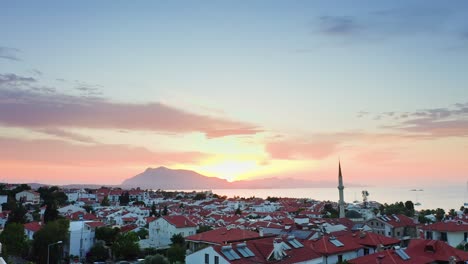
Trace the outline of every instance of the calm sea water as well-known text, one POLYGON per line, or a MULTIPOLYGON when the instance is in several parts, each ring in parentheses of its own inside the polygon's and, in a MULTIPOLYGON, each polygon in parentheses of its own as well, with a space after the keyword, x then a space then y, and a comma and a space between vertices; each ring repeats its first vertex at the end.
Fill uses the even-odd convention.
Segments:
MULTIPOLYGON (((356 200, 362 201, 361 190, 367 190, 371 196, 367 198, 371 201, 376 201, 382 203, 393 203, 399 201, 404 201, 411 200, 422 204, 415 209, 429 209, 442 208, 446 210, 453 209, 457 210, 466 202, 468 202, 467 189, 465 185, 460 185, 456 186, 434 187, 417 188, 389 187, 385 188, 379 187, 353 187, 345 188, 344 193, 345 197, 345 201, 350 203, 356 200)), ((254 197, 266 198, 269 196, 299 198, 309 198, 319 200, 325 200, 338 201, 338 192, 337 188, 294 188, 292 189, 216 189, 210 190, 214 193, 231 197, 237 196, 244 197, 254 197)))

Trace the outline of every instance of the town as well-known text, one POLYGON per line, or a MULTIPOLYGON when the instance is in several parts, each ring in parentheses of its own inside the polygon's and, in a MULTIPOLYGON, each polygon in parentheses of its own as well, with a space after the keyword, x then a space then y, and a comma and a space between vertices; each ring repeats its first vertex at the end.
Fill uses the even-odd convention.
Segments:
POLYGON ((296 199, 271 196, 265 199, 253 197, 223 197, 209 191, 199 192, 129 189, 103 186, 97 189, 67 189, 54 186, 42 186, 35 190, 25 184, 0 184, 0 240, 2 244, 1 263, 186 263, 190 264, 291 263, 329 264, 333 263, 465 263, 468 259, 468 211, 463 208, 446 212, 442 209, 416 211, 412 201, 397 202, 393 204, 382 204, 367 200, 368 193, 363 190, 363 200, 345 204, 343 194, 343 181, 340 166, 338 178, 338 201, 318 201, 311 198, 296 199))

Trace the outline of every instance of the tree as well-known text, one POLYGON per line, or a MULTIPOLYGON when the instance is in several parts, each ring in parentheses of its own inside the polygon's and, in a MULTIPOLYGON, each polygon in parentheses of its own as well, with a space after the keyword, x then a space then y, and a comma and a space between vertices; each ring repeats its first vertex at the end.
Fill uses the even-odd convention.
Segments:
POLYGON ((101 206, 110 206, 110 202, 108 196, 105 196, 101 202, 101 206))
POLYGON ((26 220, 25 216, 27 212, 26 208, 21 204, 23 203, 18 203, 14 202, 14 204, 10 205, 14 208, 12 208, 10 213, 8 216, 7 224, 8 223, 16 223, 23 224, 27 221, 26 220))
POLYGON ((440 208, 437 208, 435 211, 435 216, 438 221, 442 221, 444 219, 445 215, 445 210, 440 208))
POLYGON ((104 227, 100 227, 96 228, 95 235, 97 240, 101 240, 105 242, 107 246, 108 245, 112 245, 115 241, 116 240, 119 233, 120 233, 120 229, 116 227, 114 228, 113 228, 105 226, 104 227))
POLYGON ((103 242, 104 241, 99 241, 94 244, 94 245, 90 250, 87 255, 87 260, 90 262, 102 261, 106 261, 109 257, 109 253, 108 249, 103 242))
POLYGON ((405 202, 405 207, 408 211, 412 212, 413 216, 414 214, 414 205, 412 201, 409 200, 405 202))
POLYGON ((145 228, 141 228, 140 231, 139 229, 137 233, 136 231, 136 233, 140 239, 146 239, 146 237, 147 237, 149 233, 147 229, 145 228))
POLYGON ((277 197, 271 197, 269 196, 265 199, 271 202, 276 202, 280 199, 277 197))
MULTIPOLYGON (((69 240, 68 239, 69 221, 65 219, 60 219, 55 221, 49 222, 45 224, 43 228, 34 234, 33 249, 36 260, 39 264, 47 263, 47 257, 48 245, 62 241, 65 243, 69 240)), ((50 247, 50 263, 57 263, 60 258, 61 254, 60 247, 63 245, 57 244, 50 247)))
POLYGON ((164 216, 168 214, 168 209, 167 205, 165 205, 163 210, 162 215, 164 215, 164 216))
POLYGON ((124 192, 120 197, 119 195, 119 204, 123 206, 124 206, 128 205, 130 201, 130 197, 128 192, 124 192))
POLYGON ((56 203, 58 205, 56 206, 61 206, 66 205, 68 200, 68 196, 62 191, 60 191, 59 187, 55 186, 49 187, 45 186, 38 188, 38 191, 40 195, 40 197, 43 201, 43 205, 48 205, 52 203, 56 203))
POLYGON ((193 199, 194 200, 202 200, 206 199, 206 194, 204 193, 197 193, 193 199))
POLYGON ((151 207, 151 211, 150 216, 156 216, 157 215, 156 206, 154 202, 153 202, 151 207))
POLYGON ((185 259, 185 252, 186 254, 185 248, 181 246, 178 244, 174 244, 168 249, 167 254, 168 258, 170 263, 182 262, 183 263, 185 259))
POLYGON ((92 213, 94 209, 93 206, 89 205, 84 205, 82 208, 86 210, 87 213, 92 213))
POLYGON ((120 233, 117 237, 116 241, 113 244, 111 248, 115 258, 128 260, 135 259, 138 255, 140 250, 138 242, 139 240, 138 236, 133 232, 129 232, 127 233, 120 233))
POLYGON ((203 225, 199 226, 199 227, 196 232, 199 233, 201 233, 212 230, 212 227, 210 226, 203 225))
POLYGON ((185 239, 181 233, 177 233, 179 234, 175 234, 171 237, 171 241, 173 245, 179 245, 183 247, 185 246, 185 239))
POLYGON ((57 209, 57 204, 53 201, 48 204, 44 213, 44 222, 47 223, 59 219, 59 213, 57 209))
POLYGON ((399 214, 403 214, 409 217, 413 217, 415 213, 414 206, 414 205, 411 201, 407 201, 404 203, 400 201, 390 205, 385 203, 380 209, 380 212, 387 215, 399 214))
POLYGON ((145 264, 169 264, 169 262, 167 258, 161 255, 157 254, 155 255, 150 255, 145 257, 145 264))
POLYGON ((13 223, 8 223, 2 233, 0 233, 0 241, 3 246, 2 250, 4 255, 21 256, 25 256, 28 252, 28 248, 29 246, 24 232, 24 228, 23 224, 11 222, 13 223))
POLYGON ((455 209, 450 209, 448 213, 450 216, 455 217, 457 216, 457 211, 456 213, 455 209))
POLYGON ((322 212, 322 216, 325 218, 338 218, 339 216, 339 212, 335 209, 331 203, 326 203, 322 212))
POLYGON ((235 212, 235 215, 241 215, 242 213, 241 209, 238 207, 235 212))

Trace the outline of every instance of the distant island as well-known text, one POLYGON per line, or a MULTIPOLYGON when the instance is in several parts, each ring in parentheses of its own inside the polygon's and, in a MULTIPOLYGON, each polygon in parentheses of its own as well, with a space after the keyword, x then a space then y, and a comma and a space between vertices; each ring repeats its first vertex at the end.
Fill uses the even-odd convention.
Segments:
POLYGON ((148 168, 143 172, 124 181, 121 186, 125 188, 134 188, 138 187, 148 189, 171 189, 175 190, 202 189, 254 189, 277 188, 296 188, 319 187, 336 187, 336 181, 325 182, 323 181, 312 181, 290 178, 268 178, 252 180, 247 180, 231 182, 217 177, 209 177, 190 170, 175 170, 165 167, 159 167, 157 168, 148 168))

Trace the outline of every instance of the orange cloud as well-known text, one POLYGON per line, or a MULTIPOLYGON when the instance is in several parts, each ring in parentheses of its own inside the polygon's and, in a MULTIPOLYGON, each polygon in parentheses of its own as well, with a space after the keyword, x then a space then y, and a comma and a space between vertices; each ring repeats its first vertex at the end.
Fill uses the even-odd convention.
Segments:
POLYGON ((168 165, 176 163, 195 163, 207 157, 209 155, 199 152, 153 152, 147 149, 140 147, 133 147, 125 145, 99 144, 88 145, 78 144, 71 144, 64 141, 56 140, 25 140, 6 138, 0 138, 0 152, 1 162, 21 161, 26 165, 29 163, 75 166, 125 166, 138 165, 142 166, 155 165, 168 165))

